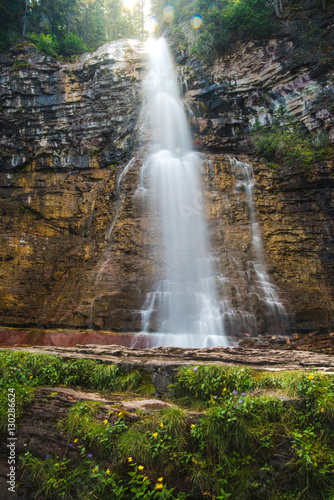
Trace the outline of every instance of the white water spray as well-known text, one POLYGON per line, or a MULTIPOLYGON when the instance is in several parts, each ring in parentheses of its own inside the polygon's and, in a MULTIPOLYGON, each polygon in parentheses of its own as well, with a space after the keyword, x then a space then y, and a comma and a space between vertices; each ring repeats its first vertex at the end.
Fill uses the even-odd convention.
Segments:
POLYGON ((253 256, 253 260, 248 263, 252 265, 255 276, 255 281, 258 291, 258 297, 264 304, 267 310, 266 315, 270 319, 271 327, 279 331, 290 326, 291 321, 288 317, 287 311, 280 301, 276 288, 271 282, 266 269, 264 252, 261 237, 260 231, 255 209, 253 194, 255 179, 252 166, 246 163, 239 161, 234 158, 229 158, 232 172, 236 179, 236 183, 235 190, 243 189, 246 194, 251 229, 253 256))
POLYGON ((147 296, 142 311, 142 333, 153 333, 153 345, 188 347, 224 346, 228 345, 224 332, 221 305, 216 299, 215 289, 216 283, 210 260, 210 252, 204 214, 203 198, 199 181, 200 156, 192 151, 190 134, 185 114, 181 104, 177 82, 172 61, 165 41, 161 39, 150 43, 150 63, 145 85, 148 120, 152 139, 151 152, 142 168, 142 179, 141 194, 146 190, 145 183, 149 185, 148 192, 151 199, 151 215, 157 213, 160 223, 161 242, 163 251, 164 276, 147 296))

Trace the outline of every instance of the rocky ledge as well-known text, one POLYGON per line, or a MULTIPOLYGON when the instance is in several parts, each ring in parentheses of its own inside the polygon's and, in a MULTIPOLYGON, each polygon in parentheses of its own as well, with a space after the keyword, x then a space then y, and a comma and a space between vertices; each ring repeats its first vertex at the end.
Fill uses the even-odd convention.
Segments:
POLYGON ((81 358, 97 360, 103 363, 116 364, 126 371, 140 368, 152 374, 152 382, 155 388, 157 398, 170 393, 169 385, 173 383, 177 369, 182 366, 201 365, 249 366, 256 369, 272 371, 291 370, 308 370, 312 369, 319 370, 329 373, 334 373, 334 356, 306 351, 275 349, 264 350, 250 347, 216 347, 196 349, 169 347, 161 347, 138 349, 116 345, 104 346, 92 344, 88 345, 78 345, 74 347, 41 347, 35 346, 27 348, 15 347, 11 350, 23 350, 27 352, 60 356, 66 359, 81 358))

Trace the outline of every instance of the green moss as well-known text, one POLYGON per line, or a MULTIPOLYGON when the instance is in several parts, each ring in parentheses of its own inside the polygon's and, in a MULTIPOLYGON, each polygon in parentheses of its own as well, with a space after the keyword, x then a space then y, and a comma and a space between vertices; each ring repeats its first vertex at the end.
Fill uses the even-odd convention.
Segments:
MULTIPOLYGON (((282 106, 274 115, 272 126, 263 126, 259 124, 255 124, 251 133, 256 152, 257 154, 262 156, 269 160, 274 160, 287 165, 309 168, 316 162, 321 161, 328 161, 334 158, 334 150, 330 143, 328 138, 325 133, 319 133, 316 135, 308 131, 298 123, 293 121, 284 108, 282 106)), ((274 163, 270 162, 268 165, 273 170, 274 163)))

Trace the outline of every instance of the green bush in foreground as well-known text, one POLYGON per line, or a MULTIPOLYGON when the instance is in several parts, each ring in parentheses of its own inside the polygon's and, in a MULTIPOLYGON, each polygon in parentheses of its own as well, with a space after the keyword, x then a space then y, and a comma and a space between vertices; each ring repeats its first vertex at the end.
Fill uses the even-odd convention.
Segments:
MULTIPOLYGON (((247 368, 215 366, 189 366, 179 368, 173 387, 174 395, 171 402, 178 403, 162 411, 149 414, 138 410, 136 418, 123 410, 108 411, 99 403, 79 400, 58 423, 69 444, 63 456, 57 456, 50 450, 46 457, 33 456, 29 450, 21 458, 24 473, 21 479, 22 487, 39 497, 56 499, 87 498, 107 499, 160 498, 200 500, 204 498, 250 500, 332 499, 334 492, 334 376, 316 372, 262 372, 247 368), (288 393, 294 397, 291 403, 283 401, 288 393)), ((1 390, 6 391, 5 376, 23 390, 21 413, 21 418, 34 388, 45 383, 75 385, 81 382, 87 388, 105 387, 108 392, 135 386, 147 397, 151 390, 144 376, 137 372, 124 373, 119 368, 88 360, 63 360, 56 357, 5 351, 0 353, 1 390)), ((2 418, 5 414, 6 397, 1 400, 2 418)))

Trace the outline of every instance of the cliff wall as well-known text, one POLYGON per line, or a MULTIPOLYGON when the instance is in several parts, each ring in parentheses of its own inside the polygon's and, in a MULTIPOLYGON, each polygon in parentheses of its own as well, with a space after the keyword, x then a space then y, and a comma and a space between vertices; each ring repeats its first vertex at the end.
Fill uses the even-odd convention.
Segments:
MULTIPOLYGON (((159 246, 159 234, 155 232, 144 203, 136 194, 139 183, 139 170, 145 155, 146 136, 141 125, 141 80, 146 58, 142 47, 137 42, 119 41, 103 46, 95 53, 84 56, 76 63, 66 64, 38 54, 29 46, 1 61, 1 113, 0 256, 1 325, 14 326, 76 327, 123 331, 141 331, 140 310, 151 287, 162 275, 163 256, 151 251, 152 246, 159 246)), ((206 209, 217 272, 223 279, 217 295, 225 296, 231 310, 240 312, 243 318, 254 315, 258 331, 267 332, 271 327, 249 271, 252 254, 250 219, 245 193, 236 189, 238 178, 232 171, 228 155, 252 165, 255 173, 254 200, 263 242, 268 274, 288 312, 295 314, 295 328, 306 330, 333 327, 334 258, 333 195, 333 161, 319 162, 309 169, 279 165, 274 172, 254 152, 249 132, 252 123, 271 119, 273 110, 281 103, 309 128, 327 129, 333 139, 333 70, 330 50, 324 62, 311 50, 301 59, 295 49, 298 36, 286 32, 284 25, 279 37, 260 44, 241 44, 210 68, 176 53, 176 59, 182 62, 180 73, 196 148, 207 155, 202 168, 206 209)), ((328 17, 328 37, 332 28, 328 17)))

